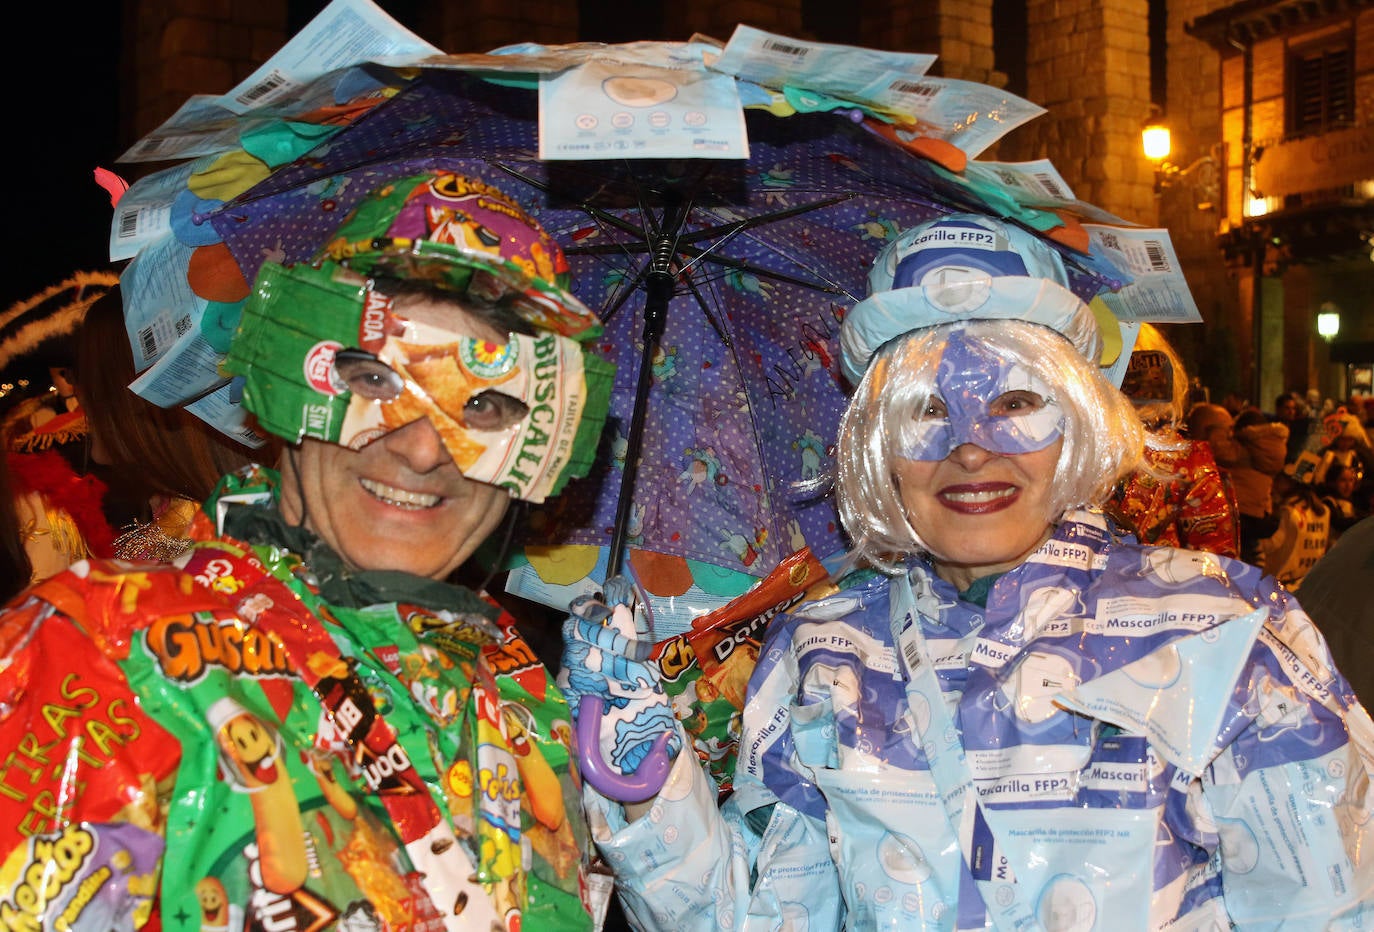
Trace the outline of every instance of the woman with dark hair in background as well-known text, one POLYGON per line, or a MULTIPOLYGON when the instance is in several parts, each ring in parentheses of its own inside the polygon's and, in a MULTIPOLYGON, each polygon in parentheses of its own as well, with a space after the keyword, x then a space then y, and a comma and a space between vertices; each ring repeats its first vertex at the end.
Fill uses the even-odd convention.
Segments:
POLYGON ((25 587, 31 578, 32 567, 24 545, 15 499, 12 488, 7 458, 0 456, 0 604, 6 602, 25 587))
POLYGON ((1331 510, 1331 539, 1333 543, 1347 530, 1369 514, 1360 500, 1357 491, 1360 487, 1362 476, 1358 467, 1340 463, 1333 463, 1326 472, 1325 480, 1317 486, 1317 490, 1323 500, 1331 510))
POLYGON ((200 503, 209 497, 220 477, 256 461, 274 463, 280 445, 264 437, 265 449, 255 451, 225 436, 182 408, 166 409, 144 400, 128 387, 135 377, 133 358, 125 328, 121 293, 117 285, 91 306, 76 336, 74 383, 88 422, 91 468, 109 487, 106 512, 116 532, 115 556, 133 560, 170 560, 185 546, 188 526, 200 503))

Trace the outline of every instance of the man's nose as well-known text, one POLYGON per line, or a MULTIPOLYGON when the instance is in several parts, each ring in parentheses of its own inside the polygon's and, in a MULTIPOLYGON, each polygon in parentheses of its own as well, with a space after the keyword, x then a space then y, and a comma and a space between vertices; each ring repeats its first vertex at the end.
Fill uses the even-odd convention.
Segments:
POLYGON ((427 417, 423 417, 384 435, 377 441, 385 444, 388 451, 403 459, 412 471, 423 474, 432 471, 452 462, 452 458, 434 424, 427 417))

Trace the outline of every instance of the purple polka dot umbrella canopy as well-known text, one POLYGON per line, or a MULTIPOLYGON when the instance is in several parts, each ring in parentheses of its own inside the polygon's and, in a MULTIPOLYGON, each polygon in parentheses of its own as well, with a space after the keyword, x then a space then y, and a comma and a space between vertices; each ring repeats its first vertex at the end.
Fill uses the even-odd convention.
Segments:
MULTIPOLYGON (((513 553, 524 594, 564 609, 574 591, 624 566, 659 605, 697 594, 711 606, 740 593, 803 545, 824 560, 846 548, 833 501, 824 491, 846 389, 838 361, 838 332, 847 309, 864 296, 868 270, 879 249, 902 229, 955 209, 1007 215, 951 172, 845 112, 796 113, 782 118, 764 110, 746 110, 749 159, 539 159, 539 99, 532 88, 447 68, 427 70, 231 200, 197 200, 196 231, 211 225, 221 243, 197 249, 226 249, 247 282, 266 258, 285 263, 308 261, 359 201, 382 182, 437 167, 482 178, 505 189, 564 247, 571 265, 574 292, 603 322, 589 349, 617 365, 609 417, 593 472, 524 516, 513 553)), ((1110 266, 1063 248, 1074 288, 1086 299, 1124 282, 1110 266)))

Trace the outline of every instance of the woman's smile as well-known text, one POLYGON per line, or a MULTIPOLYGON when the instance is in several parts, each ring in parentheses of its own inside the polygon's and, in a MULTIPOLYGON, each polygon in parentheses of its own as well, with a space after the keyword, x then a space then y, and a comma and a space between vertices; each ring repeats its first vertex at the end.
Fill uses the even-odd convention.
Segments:
POLYGON ((951 486, 938 491, 937 496, 945 506, 953 510, 969 514, 979 514, 1002 510, 1014 504, 1020 490, 1016 486, 1008 483, 981 483, 951 486))

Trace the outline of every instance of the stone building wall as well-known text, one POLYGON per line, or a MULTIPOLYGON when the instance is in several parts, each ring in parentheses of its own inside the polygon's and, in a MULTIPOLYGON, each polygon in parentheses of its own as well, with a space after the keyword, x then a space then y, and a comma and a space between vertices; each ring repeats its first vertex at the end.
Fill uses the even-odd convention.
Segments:
POLYGON ((1050 112, 1016 131, 999 147, 998 156, 1007 160, 1051 159, 1078 197, 1135 222, 1153 222, 1155 206, 1150 168, 1140 151, 1140 125, 1150 112, 1150 79, 1146 0, 1029 0, 1028 11, 1027 97, 1050 112))
POLYGON ((992 10, 992 0, 937 0, 921 3, 886 0, 865 6, 865 14, 860 26, 859 44, 874 48, 935 54, 939 56, 930 73, 940 76, 980 82, 1000 87, 1006 83, 1006 77, 994 69, 992 10))
POLYGON ((220 94, 226 92, 267 60, 286 40, 287 15, 285 2, 237 3, 232 0, 125 0, 123 25, 124 53, 121 64, 121 80, 126 86, 121 96, 121 123, 125 142, 132 143, 168 118, 193 94, 220 94))
POLYGON ((1158 223, 1168 229, 1204 324, 1174 327, 1166 331, 1193 375, 1199 375, 1206 360, 1213 384, 1242 386, 1238 354, 1253 352, 1244 336, 1251 333, 1250 301, 1241 298, 1257 285, 1244 273, 1228 269, 1215 240, 1226 215, 1228 200, 1240 198, 1239 174, 1242 158, 1239 146, 1223 147, 1221 95, 1238 95, 1242 86, 1242 72, 1236 67, 1223 68, 1214 48, 1184 33, 1185 24, 1226 4, 1213 0, 1170 0, 1166 34, 1168 48, 1165 110, 1172 134, 1171 162, 1190 171, 1159 194, 1158 223))
MULTIPOLYGON (((1080 196, 1131 219, 1139 219, 1149 206, 1149 174, 1138 156, 1137 125, 1148 109, 1148 67, 1143 0, 1033 0, 1029 97, 1052 112, 1020 129, 984 158, 1051 158, 1080 196)), ((125 0, 126 46, 122 123, 129 144, 171 115, 192 93, 222 94, 251 73, 287 40, 288 4, 283 0, 247 4, 224 0, 125 0)), ((1005 86, 1007 77, 994 69, 993 0, 878 0, 863 6, 857 43, 877 48, 938 54, 934 74, 1005 86)), ((509 0, 475 0, 462 4, 416 5, 416 31, 448 52, 481 51, 520 40, 553 44, 578 41, 581 30, 579 8, 591 9, 588 3, 553 2, 512 4, 509 0)), ((663 6, 660 37, 684 40, 696 32, 726 40, 739 22, 787 35, 834 41, 809 29, 802 0, 704 0, 663 6)))

